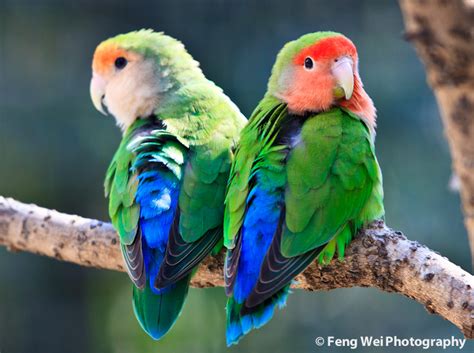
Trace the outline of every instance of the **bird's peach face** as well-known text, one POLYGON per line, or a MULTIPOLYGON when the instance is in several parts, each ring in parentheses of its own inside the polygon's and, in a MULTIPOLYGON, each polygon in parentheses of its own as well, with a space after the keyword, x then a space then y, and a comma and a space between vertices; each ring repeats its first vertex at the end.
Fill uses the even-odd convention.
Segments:
POLYGON ((111 113, 116 119, 118 124, 124 130, 134 122, 137 118, 151 115, 156 107, 158 97, 156 80, 153 62, 144 58, 139 54, 125 50, 111 43, 103 43, 97 48, 94 56, 92 68, 93 72, 90 87, 91 98, 95 107, 104 114, 111 113))
POLYGON ((307 47, 298 53, 280 76, 278 97, 286 102, 290 111, 297 113, 303 113, 309 111, 319 111, 328 109, 340 100, 349 100, 353 94, 357 55, 354 45, 347 38, 342 37, 332 37, 324 39, 311 46, 307 47))

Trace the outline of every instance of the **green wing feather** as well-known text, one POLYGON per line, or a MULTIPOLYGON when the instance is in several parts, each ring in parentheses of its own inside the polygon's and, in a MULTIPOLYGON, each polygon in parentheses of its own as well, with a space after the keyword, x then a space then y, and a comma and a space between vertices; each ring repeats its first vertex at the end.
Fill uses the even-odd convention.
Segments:
POLYGON ((301 133, 301 140, 289 154, 287 164, 287 186, 285 195, 286 213, 286 227, 282 235, 281 252, 286 257, 298 256, 329 242, 339 233, 347 233, 346 227, 351 221, 356 230, 366 221, 383 216, 381 185, 381 174, 374 154, 372 138, 367 128, 360 119, 345 111, 337 108, 310 118, 304 124, 301 133))
POLYGON ((225 201, 226 205, 224 216, 224 245, 231 250, 235 245, 236 236, 242 225, 246 205, 246 201, 250 188, 250 181, 255 172, 262 167, 267 170, 268 178, 274 178, 273 183, 284 184, 286 177, 277 166, 285 158, 285 154, 279 152, 286 147, 274 145, 283 121, 288 115, 286 105, 271 96, 267 96, 261 101, 253 113, 248 123, 242 131, 239 144, 236 150, 233 164, 230 173, 225 201))
POLYGON ((186 242, 194 242, 200 238, 210 230, 221 226, 223 214, 223 206, 226 185, 231 163, 231 141, 223 135, 216 135, 213 141, 205 145, 193 146, 189 157, 189 161, 186 167, 179 199, 180 216, 179 229, 181 235, 186 242))
POLYGON ((147 123, 143 120, 137 120, 126 132, 117 150, 107 171, 104 185, 105 195, 109 197, 109 215, 115 228, 119 235, 121 243, 127 245, 132 244, 137 233, 138 223, 140 210, 139 205, 135 203, 135 197, 138 186, 138 181, 137 174, 131 170, 132 165, 134 158, 134 153, 130 150, 129 145, 135 135, 135 132, 147 123))

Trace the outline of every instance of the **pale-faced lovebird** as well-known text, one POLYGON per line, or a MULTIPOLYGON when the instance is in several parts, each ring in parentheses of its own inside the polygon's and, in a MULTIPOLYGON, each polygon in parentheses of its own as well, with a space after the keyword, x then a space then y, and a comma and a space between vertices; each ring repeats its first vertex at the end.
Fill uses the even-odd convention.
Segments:
POLYGON ((225 266, 226 292, 228 296, 227 311, 227 344, 234 344, 252 329, 261 327, 271 319, 275 306, 281 307, 285 304, 291 282, 300 273, 316 258, 322 264, 326 264, 337 254, 342 260, 346 247, 359 229, 371 221, 384 216, 382 178, 374 149, 376 111, 372 101, 365 91, 358 73, 358 57, 355 45, 341 34, 330 32, 318 32, 306 35, 285 45, 278 55, 269 80, 267 92, 254 111, 247 126, 243 129, 232 168, 227 192, 224 226, 224 244, 228 248, 225 266))
POLYGON ((172 326, 180 313, 187 294, 191 276, 199 262, 211 252, 221 240, 225 190, 231 165, 232 149, 246 120, 237 108, 214 83, 206 79, 199 67, 180 42, 166 35, 148 30, 140 30, 106 40, 97 47, 93 60, 93 75, 90 88, 92 101, 99 111, 112 113, 124 135, 106 174, 105 191, 109 198, 109 213, 113 224, 119 235, 123 255, 130 278, 133 282, 133 306, 136 317, 144 330, 155 339, 161 338, 172 326))

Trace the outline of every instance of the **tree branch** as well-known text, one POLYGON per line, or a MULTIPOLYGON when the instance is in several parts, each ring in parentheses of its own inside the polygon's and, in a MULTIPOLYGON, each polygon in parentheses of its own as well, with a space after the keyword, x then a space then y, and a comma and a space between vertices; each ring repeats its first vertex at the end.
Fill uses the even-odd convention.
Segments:
MULTIPOLYGON (((389 292, 398 292, 423 304, 430 313, 436 313, 459 327, 467 338, 474 338, 474 277, 450 261, 417 242, 409 241, 402 233, 388 229, 382 221, 374 223, 357 237, 349 247, 344 262, 335 260, 325 267, 321 267, 314 263, 302 274, 298 277, 298 283, 295 287, 313 291, 355 286, 366 287, 374 287, 389 292)), ((0 244, 12 251, 26 251, 85 266, 92 266, 105 269, 124 271, 121 255, 116 234, 110 224, 21 203, 12 199, 0 198, 0 244)), ((217 256, 206 258, 192 281, 194 287, 211 287, 223 285, 223 253, 217 256)))
POLYGON ((474 44, 474 0, 433 0, 427 1, 399 0, 406 25, 406 38, 412 42, 426 67, 428 81, 434 92, 438 103, 450 148, 453 161, 453 168, 461 183, 460 188, 466 227, 468 232, 472 258, 474 267, 474 44))

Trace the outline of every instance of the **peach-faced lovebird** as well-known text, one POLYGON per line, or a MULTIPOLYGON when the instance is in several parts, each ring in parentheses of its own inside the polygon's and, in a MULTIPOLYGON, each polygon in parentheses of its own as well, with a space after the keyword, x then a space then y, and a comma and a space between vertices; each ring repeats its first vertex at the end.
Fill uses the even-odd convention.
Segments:
POLYGON ((341 34, 330 32, 319 32, 305 35, 285 45, 278 55, 269 80, 267 92, 254 111, 247 126, 243 129, 232 168, 226 198, 224 229, 224 244, 228 249, 225 266, 226 292, 228 296, 227 311, 227 344, 234 344, 252 329, 261 327, 272 317, 275 306, 282 307, 285 303, 292 280, 317 258, 322 265, 328 263, 337 252, 341 260, 347 245, 362 226, 384 216, 382 178, 374 150, 376 112, 372 101, 364 90, 358 71, 358 57, 355 45, 341 34))
POLYGON ((215 84, 205 78, 197 63, 187 52, 182 44, 174 38, 147 30, 140 30, 106 40, 97 47, 93 60, 93 75, 90 88, 93 103, 99 111, 112 113, 124 135, 106 174, 105 190, 109 198, 109 213, 113 224, 118 233, 127 270, 133 283, 133 307, 137 318, 143 329, 154 339, 159 339, 171 328, 180 313, 188 291, 190 279, 198 263, 213 250, 222 238, 222 230, 225 190, 231 165, 232 149, 245 122, 239 110, 215 84))

